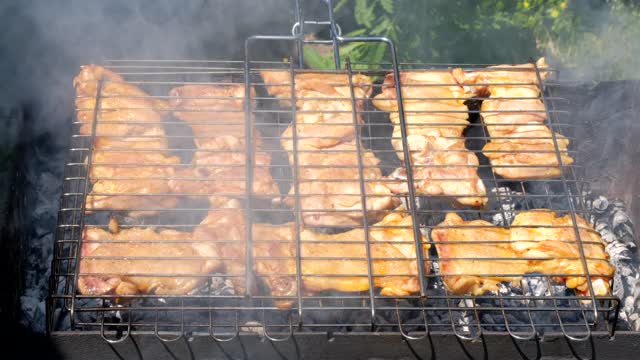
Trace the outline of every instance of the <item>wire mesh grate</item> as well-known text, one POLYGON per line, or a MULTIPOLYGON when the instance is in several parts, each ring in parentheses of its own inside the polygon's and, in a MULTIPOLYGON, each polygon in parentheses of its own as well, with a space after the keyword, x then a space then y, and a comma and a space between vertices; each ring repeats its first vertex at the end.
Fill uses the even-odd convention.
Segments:
MULTIPOLYGON (((501 137, 491 136, 491 125, 482 120, 484 96, 468 95, 459 110, 418 109, 412 104, 457 101, 447 97, 398 95, 407 106, 396 124, 389 119, 395 111, 383 111, 374 103, 385 98, 389 65, 346 63, 343 71, 299 70, 290 62, 219 62, 107 61, 104 66, 126 80, 98 80, 95 97, 80 97, 66 168, 56 239, 49 308, 49 330, 101 331, 109 341, 121 340, 131 332, 153 331, 166 341, 185 334, 209 335, 222 342, 243 333, 259 333, 273 340, 283 340, 299 332, 395 331, 412 338, 431 331, 447 331, 467 340, 480 337, 483 331, 502 331, 518 338, 531 338, 546 331, 560 331, 573 339, 582 339, 595 329, 614 330, 619 300, 608 293, 599 293, 593 284, 611 283, 613 274, 592 273, 593 254, 584 251, 598 245, 578 218, 589 218, 582 197, 581 167, 563 163, 565 155, 580 161, 577 153, 562 150, 559 141, 572 140, 572 125, 553 104, 564 100, 552 94, 551 85, 532 98, 544 103, 545 125, 550 131, 560 175, 553 178, 508 178, 497 175, 483 148, 501 137), (536 227, 546 229, 574 244, 572 256, 527 253, 518 257, 445 255, 465 240, 438 241, 434 231, 463 229, 509 232, 536 227), (480 159, 477 165, 415 164, 412 133, 421 127, 444 128, 464 127, 464 135, 442 135, 438 140, 462 143, 464 148, 432 150, 432 154, 464 153, 480 159), (483 194, 418 191, 421 174, 449 170, 440 181, 467 181, 457 174, 471 166, 487 191, 483 194), (446 279, 455 277, 498 278, 489 292, 468 293, 452 286, 446 279), (570 220, 561 223, 512 225, 516 217, 536 209, 547 209, 570 220), (442 113, 468 116, 465 123, 440 121, 420 124, 411 118, 442 113), (233 90, 231 95, 174 93, 172 89, 189 86, 233 90), (503 261, 521 270, 524 261, 533 271, 498 272, 486 266, 503 261), (470 196, 486 198, 484 207, 461 205, 458 200, 470 196), (446 269, 466 261, 475 264, 470 273, 446 269), (118 93, 119 87, 133 85, 145 94, 118 93), (285 82, 267 82, 267 73, 284 74, 285 82), (443 226, 448 213, 460 215, 460 222, 443 226), (567 285, 568 279, 581 280, 582 291, 567 285), (358 82, 361 75, 374 80, 366 86, 358 82), (563 261, 579 268, 563 271, 563 261), (380 191, 392 185, 405 191, 380 191), (329 96, 317 90, 329 86, 329 96), (331 144, 314 148, 309 143, 331 144)), ((416 73, 450 73, 451 64, 399 64, 396 77, 410 70, 416 73)), ((484 233, 471 240, 483 249, 512 243, 512 239, 486 237, 484 233)), ((454 65, 465 72, 486 71, 486 65, 454 65)), ((415 87, 447 88, 459 84, 443 83, 415 87)), ((510 150, 518 156, 545 151, 510 150)), ((531 86, 511 81, 498 86, 531 86)), ((528 244, 541 239, 519 238, 528 244)))

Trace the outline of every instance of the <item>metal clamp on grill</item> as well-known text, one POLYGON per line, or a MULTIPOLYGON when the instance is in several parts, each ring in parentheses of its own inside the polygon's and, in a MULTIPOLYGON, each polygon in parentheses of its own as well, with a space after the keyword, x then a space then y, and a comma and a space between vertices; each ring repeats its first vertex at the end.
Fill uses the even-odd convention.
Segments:
POLYGON ((84 67, 74 81, 77 111, 58 222, 49 311, 49 330, 98 331, 108 342, 121 342, 132 334, 150 333, 165 341, 205 335, 221 342, 256 333, 273 341, 284 341, 303 333, 316 334, 390 332, 416 342, 436 334, 453 334, 463 340, 485 340, 485 334, 507 333, 515 340, 540 340, 543 334, 560 334, 570 341, 588 341, 594 332, 615 332, 620 300, 611 293, 614 272, 601 237, 588 222, 589 212, 583 200, 578 154, 571 150, 572 124, 558 118, 557 97, 549 95, 544 80, 556 73, 541 60, 520 65, 399 64, 394 43, 385 37, 346 37, 334 20, 332 2, 327 0, 328 20, 305 19, 298 0, 292 36, 252 36, 245 41, 245 61, 178 61, 114 60, 84 67), (389 64, 356 63, 340 57, 340 45, 354 42, 380 42, 388 46, 389 64), (331 46, 336 70, 303 69, 305 44, 331 46), (281 62, 264 61, 253 51, 255 42, 291 42, 297 58, 281 62), (308 25, 327 25, 331 39, 306 39, 305 30, 308 25))

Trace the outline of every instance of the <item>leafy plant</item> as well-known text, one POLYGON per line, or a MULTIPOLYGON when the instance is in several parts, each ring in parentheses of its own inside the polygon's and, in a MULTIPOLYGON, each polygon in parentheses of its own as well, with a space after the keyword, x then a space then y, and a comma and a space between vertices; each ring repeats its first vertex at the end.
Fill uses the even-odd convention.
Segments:
MULTIPOLYGON (((607 79, 638 78, 636 69, 640 66, 640 2, 630 0, 396 0, 341 0, 334 6, 342 24, 350 24, 353 29, 345 36, 375 35, 388 37, 397 43, 399 59, 406 62, 418 61, 464 63, 503 63, 520 62, 545 54, 557 63, 575 69, 579 75, 598 80, 607 79)), ((384 43, 351 43, 341 47, 341 58, 351 57, 352 61, 371 63, 390 62, 384 43)), ((320 68, 334 68, 333 55, 312 48, 306 52, 308 66, 320 68)))
MULTIPOLYGON (((336 13, 348 6, 353 5, 354 21, 362 27, 344 34, 348 38, 366 35, 386 37, 392 39, 398 39, 398 21, 393 0, 357 0, 353 1, 347 0, 340 0, 335 7, 336 13)), ((383 62, 388 53, 387 44, 380 42, 353 42, 340 46, 340 56, 343 63, 347 57, 353 61, 360 62, 359 67, 368 67, 372 64, 377 64, 383 62)), ((304 52, 306 63, 312 67, 326 69, 334 67, 333 53, 329 54, 321 54, 316 47, 307 47, 304 52)))

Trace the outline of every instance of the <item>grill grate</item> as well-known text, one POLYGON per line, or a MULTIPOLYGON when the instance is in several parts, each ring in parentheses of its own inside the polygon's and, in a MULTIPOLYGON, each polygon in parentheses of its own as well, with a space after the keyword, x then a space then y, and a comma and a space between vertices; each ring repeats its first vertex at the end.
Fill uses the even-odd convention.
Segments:
MULTIPOLYGON (((203 199, 212 194, 200 195, 175 208, 162 208, 157 215, 141 218, 130 218, 124 210, 96 209, 89 214, 85 206, 92 179, 87 181, 96 136, 95 130, 89 135, 73 133, 69 161, 66 166, 64 188, 58 226, 51 288, 53 292, 50 303, 51 329, 65 329, 114 331, 127 334, 131 331, 155 331, 161 336, 190 333, 211 335, 223 339, 258 330, 273 339, 284 339, 299 331, 399 331, 411 339, 426 331, 451 331, 463 338, 478 338, 483 331, 506 331, 517 337, 530 337, 545 331, 558 330, 573 338, 581 338, 604 323, 610 331, 614 330, 619 300, 612 296, 578 295, 540 274, 501 274, 507 277, 525 277, 524 286, 520 288, 502 284, 498 293, 478 296, 451 294, 443 284, 434 240, 428 237, 432 250, 424 263, 432 263, 433 271, 422 274, 419 293, 406 296, 384 296, 372 286, 368 292, 349 293, 330 291, 309 295, 297 291, 291 310, 278 308, 268 290, 257 288, 255 293, 243 295, 234 293, 228 282, 236 276, 225 274, 188 274, 208 280, 190 295, 82 295, 76 290, 78 276, 82 276, 78 264, 85 258, 81 254, 83 228, 96 227, 107 228, 111 216, 117 216, 121 229, 134 228, 173 229, 187 231, 197 226, 210 207, 203 199)), ((481 158, 479 173, 488 190, 489 203, 484 209, 452 207, 451 196, 416 196, 414 202, 407 196, 399 196, 406 205, 415 202, 416 209, 408 208, 421 233, 429 236, 432 229, 443 220, 446 213, 455 211, 466 219, 483 219, 506 225, 518 211, 545 208, 561 213, 588 216, 581 195, 580 168, 576 165, 563 165, 563 178, 547 180, 509 180, 495 176, 480 149, 487 140, 486 127, 477 118, 478 111, 470 110, 471 123, 466 134, 467 147, 481 158), (509 194, 500 190, 506 188, 513 190, 509 194)), ((118 72, 151 94, 167 94, 169 88, 187 83, 210 84, 242 84, 242 62, 114 62, 107 62, 107 67, 118 72)), ((278 147, 279 136, 299 110, 276 106, 274 97, 256 95, 258 104, 252 114, 253 125, 264 134, 263 141, 270 144, 262 149, 272 154, 274 161, 268 166, 275 180, 281 183, 281 190, 296 185, 296 165, 288 167, 285 150, 278 147)), ((363 117, 362 138, 357 143, 358 154, 372 148, 383 160, 379 166, 388 170, 401 166, 393 157, 396 151, 390 145, 390 126, 386 113, 368 104, 357 115, 363 117)), ((278 224, 293 220, 298 235, 303 227, 301 213, 256 197, 249 205, 250 221, 278 224)), ((183 134, 188 126, 169 115, 162 124, 168 129, 169 151, 184 158, 181 166, 188 166, 189 157, 197 149, 189 142, 191 136, 183 134)), ((558 121, 553 105, 561 98, 546 95, 541 98, 549 107, 548 126, 570 138, 571 124, 558 121)), ((368 273, 362 275, 373 285, 371 241, 366 238, 368 273)), ((281 69, 294 72, 291 63, 256 63, 262 69, 281 69)), ((358 73, 378 76, 386 71, 358 69, 358 73)), ((445 69, 447 65, 423 64, 423 69, 445 69)), ((248 255, 246 268, 252 269, 256 259, 248 255)), ((256 78, 250 85, 260 88, 265 85, 256 78)), ((422 246, 418 237, 409 241, 411 245, 422 246)), ((302 288, 303 278, 296 275, 298 289, 302 288)), ((139 196, 165 196, 174 194, 140 194, 139 196)), ((251 238, 254 244, 271 240, 251 238)), ((251 271, 241 276, 255 280, 251 271)), ((297 273, 301 273, 301 261, 297 260, 297 273)), ((377 228, 365 221, 363 228, 377 228)), ((301 242, 298 237, 296 252, 300 252, 301 242)), ((362 203, 375 196, 362 196, 362 203)), ((363 260, 347 256, 343 258, 352 261, 363 260)), ((133 204, 129 210, 143 210, 133 204)), ((471 70, 479 67, 474 65, 464 65, 471 70)), ((362 174, 363 167, 360 161, 357 167, 362 174)), ((295 207, 300 208, 298 194, 295 207)), ((156 99, 167 95, 151 95, 156 99)))
MULTIPOLYGON (((407 339, 422 339, 432 332, 450 332, 462 339, 482 339, 483 332, 502 331, 517 339, 533 339, 545 332, 560 332, 573 341, 588 340, 593 330, 615 331, 620 299, 594 292, 577 218, 589 218, 583 197, 582 170, 579 165, 565 164, 555 131, 572 141, 572 122, 563 120, 555 105, 565 100, 553 94, 556 79, 543 81, 540 68, 533 67, 542 89, 541 95, 522 99, 541 99, 562 176, 554 179, 505 179, 495 174, 481 148, 492 139, 480 117, 479 97, 468 98, 469 123, 465 131, 465 148, 479 158, 478 174, 487 189, 487 205, 482 208, 453 206, 455 199, 468 194, 424 196, 416 193, 412 163, 405 113, 440 113, 444 111, 403 111, 403 101, 453 100, 448 98, 403 98, 400 81, 395 83, 401 136, 394 138, 388 113, 374 107, 370 99, 382 92, 382 77, 392 72, 398 80, 402 70, 450 71, 454 67, 467 71, 484 70, 488 64, 459 64, 397 63, 394 44, 383 37, 344 38, 340 35, 329 11, 332 40, 312 42, 332 45, 340 67, 339 43, 359 41, 382 41, 389 45, 392 63, 373 64, 344 61, 344 71, 298 70, 294 62, 253 61, 250 46, 257 41, 291 41, 301 50, 305 24, 297 7, 297 22, 293 36, 254 36, 246 42, 246 61, 195 61, 117 60, 105 62, 105 67, 123 76, 126 81, 149 93, 148 99, 170 100, 169 90, 182 85, 243 86, 256 92, 245 91, 243 97, 226 97, 219 100, 244 100, 244 147, 240 150, 213 150, 201 148, 193 141, 210 139, 193 133, 192 127, 211 123, 186 123, 170 112, 161 120, 143 123, 147 127, 162 127, 165 135, 135 135, 135 139, 167 139, 167 147, 119 150, 134 153, 160 153, 180 158, 180 164, 152 163, 102 163, 93 161, 96 151, 114 152, 118 149, 96 149, 96 139, 127 140, 120 136, 99 134, 99 126, 110 124, 103 117, 102 100, 115 97, 101 93, 108 80, 98 82, 95 110, 90 121, 91 133, 79 131, 83 123, 77 120, 65 169, 63 192, 56 234, 49 306, 49 330, 99 331, 108 342, 122 341, 133 332, 154 332, 159 338, 170 341, 186 335, 208 335, 219 341, 231 340, 241 334, 259 333, 273 341, 282 341, 302 332, 359 332, 386 331, 399 332, 407 339), (480 219, 507 227, 517 213, 542 207, 570 218, 580 253, 575 255, 582 266, 582 273, 513 273, 492 275, 522 280, 519 287, 502 281, 495 293, 479 295, 454 294, 444 285, 443 258, 439 256, 431 231, 443 221, 447 213, 457 213, 467 220, 480 219), (203 260, 201 256, 136 256, 83 254, 83 233, 90 228, 108 229, 114 217, 120 229, 176 230, 189 235, 209 212, 213 219, 229 211, 217 203, 222 198, 241 199, 244 223, 244 254, 208 256, 206 260, 225 263, 243 262, 243 272, 164 272, 132 274, 142 278, 192 278, 199 284, 185 294, 88 295, 79 293, 78 280, 84 276, 105 277, 118 274, 82 272, 80 263, 94 259, 121 261, 151 260, 158 262, 203 260), (303 192, 300 187, 305 181, 299 172, 310 167, 340 169, 337 165, 306 166, 299 161, 304 154, 316 154, 316 159, 350 151, 358 161, 343 168, 357 169, 358 200, 363 207, 384 195, 367 193, 367 184, 399 182, 386 176, 400 167, 406 175, 407 194, 391 195, 405 207, 379 211, 385 214, 410 214, 410 224, 388 226, 369 219, 367 213, 362 211, 362 239, 334 240, 346 229, 312 229, 303 222, 307 212, 300 201, 307 197, 321 195, 344 196, 349 194, 303 192), (198 152, 242 155, 243 164, 207 163, 205 167, 241 169, 241 175, 216 181, 244 183, 243 191, 119 193, 136 200, 124 208, 87 208, 88 196, 118 195, 117 191, 99 194, 91 183, 101 180, 108 182, 143 181, 133 170, 131 176, 92 177, 90 171, 99 165, 144 169, 147 165, 159 168, 187 169, 198 152), (355 146, 348 150, 313 150, 297 148, 304 137, 298 136, 299 117, 314 113, 299 107, 295 81, 300 74, 344 74, 347 82, 327 85, 348 87, 350 93, 333 98, 304 97, 304 101, 347 101, 351 110, 322 110, 320 114, 345 113, 349 123, 323 124, 323 132, 338 126, 353 125, 355 146), (373 253, 380 241, 372 240, 374 231, 407 230, 411 237, 393 244, 412 247, 413 255, 400 258, 378 257, 373 253), (300 237, 308 230, 318 238, 313 243, 349 249, 349 245, 365 247, 363 256, 313 257, 302 254, 309 241, 300 237), (364 279, 367 290, 354 292, 328 290, 311 293, 305 283, 310 279, 364 279), (337 262, 365 262, 365 273, 303 273, 306 261, 319 260, 328 268, 337 262), (417 278, 418 290, 403 295, 383 293, 375 281, 391 276, 417 278), (254 224, 293 226, 292 241, 255 237, 254 224), (255 173, 267 169, 283 196, 254 192, 255 173), (408 261, 416 262, 415 273, 375 273, 379 261, 408 261), (293 280, 295 295, 275 296, 264 284, 271 277, 293 280), (555 277, 586 277, 590 295, 579 294, 554 281, 555 277), (253 269, 267 261, 294 262, 295 273, 259 273, 253 269), (355 90, 354 78, 358 73, 376 79, 371 97, 359 97, 355 90), (291 256, 260 256, 255 253, 261 244, 278 248, 282 243, 294 246, 291 256), (366 178, 365 152, 373 152, 381 162, 377 166, 386 177, 366 178), (261 71, 285 71, 292 81, 276 84, 263 82, 261 71), (152 199, 178 196, 179 202, 174 206, 140 206, 138 199, 152 199), (261 133, 262 144, 259 151, 270 155, 272 161, 265 165, 256 160, 255 133, 261 133), (288 100, 267 95, 271 86, 286 86, 291 90, 288 100), (292 154, 281 147, 280 142, 286 129, 292 127, 292 154), (292 210, 283 199, 288 191, 293 201, 292 210), (399 139, 403 150, 394 149, 390 141, 399 139), (133 215, 146 210, 148 216, 133 215), (425 244, 431 249, 423 254, 425 244)), ((151 180, 207 182, 212 178, 176 175, 159 175, 151 180)), ((505 259, 500 257, 478 259, 467 257, 456 260, 475 260, 481 265, 505 259)), ((179 244, 206 243, 202 238, 174 239, 179 244)), ((336 215, 354 210, 321 209, 324 214, 336 215)), ((112 245, 126 240, 103 239, 91 243, 112 245)), ((232 239, 218 238, 218 246, 234 245, 232 239)), ((138 243, 158 244, 160 240, 137 238, 138 243)), ((333 177, 324 181, 343 183, 351 181, 333 177)), ((200 109, 181 109, 189 114, 204 111, 200 109)), ((579 155, 570 149, 567 154, 578 161, 579 155)), ((225 110, 203 110, 215 116, 225 110)), ((119 125, 140 125, 134 119, 119 125)), ((323 133, 314 139, 332 140, 323 133)), ((526 149, 518 155, 541 152, 526 149)), ((527 85, 510 82, 499 86, 527 85)), ((452 126, 446 122, 429 126, 452 126)), ((231 127, 234 123, 216 122, 231 127)), ((522 109, 529 114, 536 109, 522 109)))

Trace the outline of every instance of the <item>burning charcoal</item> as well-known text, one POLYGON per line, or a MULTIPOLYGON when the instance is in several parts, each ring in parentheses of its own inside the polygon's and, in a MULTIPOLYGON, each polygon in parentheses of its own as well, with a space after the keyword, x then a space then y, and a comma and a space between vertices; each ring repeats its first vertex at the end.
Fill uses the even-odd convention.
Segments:
POLYGON ((603 213, 608 208, 609 204, 608 200, 604 197, 602 196, 598 196, 592 203, 593 210, 599 213, 603 213))
POLYGON ((457 324, 456 328, 458 332, 470 336, 477 336, 478 326, 473 309, 475 306, 473 300, 469 299, 461 299, 457 306, 465 310, 457 311, 452 311, 453 323, 457 324))
POLYGON ((640 262, 635 251, 636 247, 634 230, 630 219, 626 212, 626 208, 623 202, 619 200, 610 201, 603 196, 595 196, 589 193, 584 193, 587 207, 593 209, 591 219, 596 229, 607 243, 606 249, 610 257, 610 261, 616 268, 614 280, 613 294, 621 299, 622 303, 620 314, 621 323, 628 322, 632 329, 640 332, 640 311, 638 299, 640 295, 640 276, 638 269, 640 262))
POLYGON ((231 280, 223 277, 212 277, 210 285, 210 294, 218 296, 225 295, 229 296, 231 295, 235 295, 235 289, 233 284, 231 280))
POLYGON ((499 226, 508 226, 516 215, 515 211, 516 207, 516 203, 514 201, 514 196, 521 195, 521 193, 515 192, 506 187, 492 188, 491 191, 492 195, 497 199, 499 203, 499 207, 501 212, 494 214, 491 220, 493 223, 499 226))

